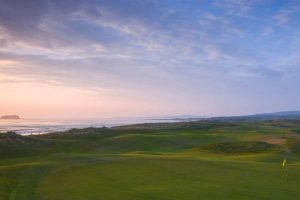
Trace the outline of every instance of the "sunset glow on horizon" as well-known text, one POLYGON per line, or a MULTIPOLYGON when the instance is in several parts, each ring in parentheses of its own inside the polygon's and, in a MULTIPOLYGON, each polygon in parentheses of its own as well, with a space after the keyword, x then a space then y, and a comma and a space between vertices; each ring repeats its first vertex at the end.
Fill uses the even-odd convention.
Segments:
POLYGON ((204 116, 237 115, 290 110, 300 110, 300 25, 300 3, 296 1, 257 0, 252 1, 236 0, 192 1, 122 0, 103 1, 99 0, 78 1, 62 0, 0 0, 0 115, 17 114, 25 118, 95 118, 118 117, 173 116, 185 115, 204 116))

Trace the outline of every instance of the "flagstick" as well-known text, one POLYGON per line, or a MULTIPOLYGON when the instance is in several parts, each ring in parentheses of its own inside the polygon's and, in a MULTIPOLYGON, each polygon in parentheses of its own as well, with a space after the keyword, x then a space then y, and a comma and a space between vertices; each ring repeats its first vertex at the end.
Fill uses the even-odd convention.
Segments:
POLYGON ((289 182, 288 175, 288 170, 286 165, 285 170, 286 180, 287 184, 289 182))

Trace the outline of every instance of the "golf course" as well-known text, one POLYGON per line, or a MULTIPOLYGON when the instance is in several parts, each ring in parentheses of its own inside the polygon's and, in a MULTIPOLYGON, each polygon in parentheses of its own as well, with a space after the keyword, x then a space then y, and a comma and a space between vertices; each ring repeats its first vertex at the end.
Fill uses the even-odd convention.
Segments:
POLYGON ((75 129, 65 132, 28 136, 23 136, 10 132, 0 134, 0 200, 199 200, 221 199, 240 200, 268 200, 286 200, 299 199, 300 193, 300 120, 203 120, 190 122, 139 124, 108 128, 95 128, 75 129))

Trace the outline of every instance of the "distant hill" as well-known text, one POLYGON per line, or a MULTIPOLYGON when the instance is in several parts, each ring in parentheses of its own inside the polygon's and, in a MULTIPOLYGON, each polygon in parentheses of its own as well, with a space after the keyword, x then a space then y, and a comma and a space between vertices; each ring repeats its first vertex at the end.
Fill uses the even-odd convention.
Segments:
POLYGON ((269 115, 276 116, 300 116, 300 111, 285 111, 281 112, 270 113, 256 114, 257 115, 267 115, 271 116, 269 115))
POLYGON ((12 119, 17 120, 15 119, 19 119, 21 118, 17 115, 4 115, 6 116, 1 116, 0 119, 12 119))
POLYGON ((151 120, 160 120, 158 121, 166 120, 166 124, 167 123, 173 120, 176 121, 184 122, 195 121, 209 120, 228 121, 251 120, 255 121, 260 120, 278 120, 291 119, 300 120, 300 111, 282 111, 284 112, 264 113, 254 114, 250 115, 230 116, 207 117, 187 116, 172 117, 164 118, 154 118, 151 120))
POLYGON ((209 119, 216 120, 271 120, 290 119, 295 119, 299 120, 300 118, 300 111, 285 111, 281 112, 267 113, 248 115, 242 116, 231 116, 217 117, 213 117, 209 119))

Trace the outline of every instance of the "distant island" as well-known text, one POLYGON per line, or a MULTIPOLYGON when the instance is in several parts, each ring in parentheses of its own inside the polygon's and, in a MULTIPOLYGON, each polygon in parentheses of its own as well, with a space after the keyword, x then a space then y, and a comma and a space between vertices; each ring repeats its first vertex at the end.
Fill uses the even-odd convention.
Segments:
POLYGON ((6 116, 1 116, 0 119, 9 119, 16 120, 21 118, 17 115, 4 115, 6 116))

